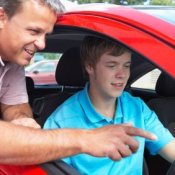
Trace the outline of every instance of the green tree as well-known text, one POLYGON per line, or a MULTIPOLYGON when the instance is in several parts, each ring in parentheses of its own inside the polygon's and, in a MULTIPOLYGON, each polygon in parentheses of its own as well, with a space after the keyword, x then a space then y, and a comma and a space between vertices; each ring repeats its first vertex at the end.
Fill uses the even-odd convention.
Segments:
POLYGON ((59 59, 61 56, 61 54, 57 53, 36 53, 40 55, 41 55, 46 59, 52 60, 55 59, 59 59))
POLYGON ((153 5, 172 5, 173 4, 172 0, 152 0, 151 3, 153 5))
POLYGON ((140 5, 144 3, 144 0, 127 0, 129 6, 130 5, 140 5))

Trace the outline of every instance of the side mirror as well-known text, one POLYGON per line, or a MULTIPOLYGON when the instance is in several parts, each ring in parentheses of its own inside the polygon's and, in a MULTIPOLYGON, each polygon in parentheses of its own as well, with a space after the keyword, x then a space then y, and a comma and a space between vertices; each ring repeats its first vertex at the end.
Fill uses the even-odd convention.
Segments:
POLYGON ((35 74, 38 74, 40 72, 36 70, 32 72, 35 74))

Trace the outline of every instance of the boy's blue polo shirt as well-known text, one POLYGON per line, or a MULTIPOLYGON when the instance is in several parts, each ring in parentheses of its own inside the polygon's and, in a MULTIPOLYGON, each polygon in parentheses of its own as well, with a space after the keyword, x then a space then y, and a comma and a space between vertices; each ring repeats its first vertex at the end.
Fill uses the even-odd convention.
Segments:
POLYGON ((149 150, 151 154, 155 154, 168 143, 174 139, 170 132, 165 128, 163 126, 158 119, 155 113, 149 109, 145 103, 139 98, 133 97, 129 93, 125 92, 118 98, 116 106, 116 110, 114 119, 110 119, 98 113, 93 106, 88 95, 87 89, 88 85, 86 85, 85 89, 77 93, 64 102, 61 106, 56 109, 53 114, 49 117, 44 126, 44 128, 50 129, 57 128, 82 128, 87 129, 96 128, 111 124, 121 124, 131 122, 135 125, 135 127, 141 128, 156 134, 159 140, 155 141, 151 141, 140 137, 136 137, 140 145, 138 151, 127 158, 123 158, 119 161, 113 161, 107 157, 100 158, 91 156, 86 154, 79 154, 65 159, 63 160, 77 169, 83 174, 88 175, 142 175, 143 155, 145 145, 149 150))

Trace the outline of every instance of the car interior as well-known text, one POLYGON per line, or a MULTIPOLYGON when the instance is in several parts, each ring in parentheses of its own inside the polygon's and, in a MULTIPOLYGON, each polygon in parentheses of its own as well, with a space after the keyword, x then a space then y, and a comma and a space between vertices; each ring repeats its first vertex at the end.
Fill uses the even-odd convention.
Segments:
MULTIPOLYGON (((68 98, 76 92, 83 88, 85 84, 88 80, 84 78, 83 73, 81 68, 79 48, 83 39, 86 35, 91 35, 105 38, 108 37, 94 32, 83 29, 71 27, 69 28, 60 26, 55 28, 53 34, 49 35, 46 42, 47 42, 46 47, 44 51, 50 52, 54 52, 63 53, 59 61, 57 66, 55 75, 57 83, 57 86, 53 87, 44 86, 46 87, 35 86, 30 78, 26 78, 27 89, 29 96, 29 101, 34 113, 35 118, 39 124, 43 127, 44 123, 50 114, 61 104, 68 98)), ((142 89, 136 88, 131 87, 131 84, 139 78, 148 72, 158 67, 152 63, 149 59, 140 54, 135 51, 133 51, 132 59, 131 74, 130 78, 126 87, 126 90, 130 92, 134 96, 138 96, 144 100, 149 106, 152 109, 157 113, 161 121, 172 133, 175 137, 175 118, 171 115, 175 113, 175 90, 175 80, 160 68, 161 72, 157 82, 155 90, 142 89)), ((170 167, 170 163, 164 160, 159 156, 152 156, 148 154, 147 150, 145 150, 144 171, 144 175, 153 175, 157 174, 161 175, 165 175, 170 167)), ((69 172, 69 166, 65 165, 62 169, 67 169, 69 172)), ((71 175, 71 169, 70 172, 66 173, 71 175)), ((64 164, 61 160, 60 164, 64 164)), ((59 162, 56 167, 59 166, 59 162)), ((112 40, 112 38, 107 38, 112 40)), ((51 163, 48 164, 51 166, 51 163)))

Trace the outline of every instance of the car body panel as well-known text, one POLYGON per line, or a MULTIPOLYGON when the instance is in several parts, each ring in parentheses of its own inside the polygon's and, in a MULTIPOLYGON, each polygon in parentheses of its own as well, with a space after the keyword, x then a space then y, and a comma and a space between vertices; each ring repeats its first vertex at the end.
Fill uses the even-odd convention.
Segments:
POLYGON ((42 167, 35 165, 27 166, 23 166, 7 165, 0 165, 0 174, 3 175, 48 175, 48 173, 41 168, 42 167))

